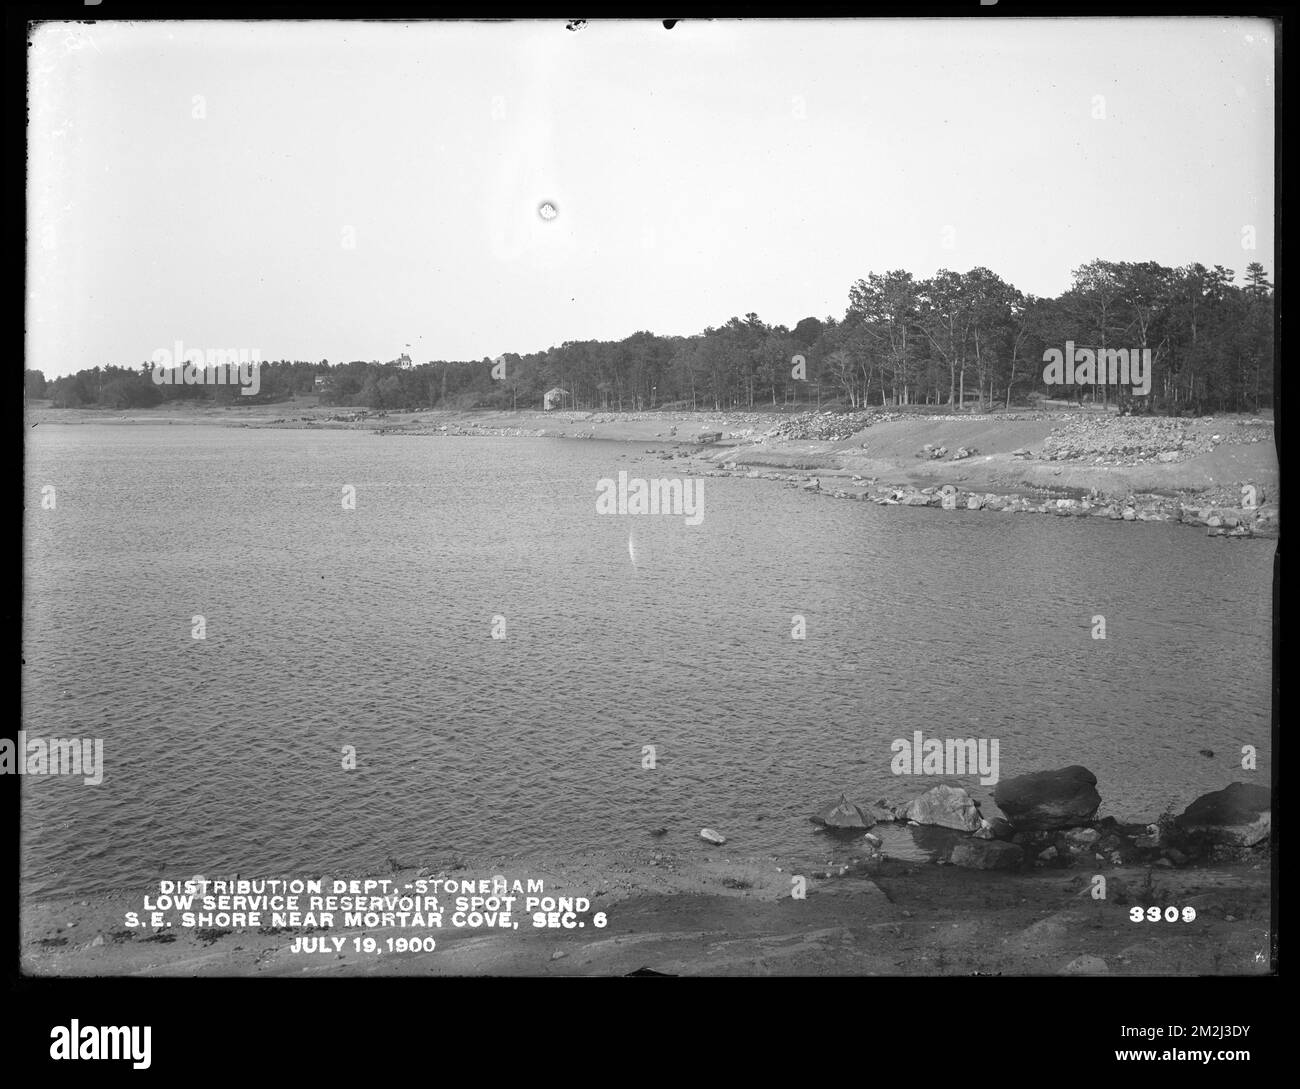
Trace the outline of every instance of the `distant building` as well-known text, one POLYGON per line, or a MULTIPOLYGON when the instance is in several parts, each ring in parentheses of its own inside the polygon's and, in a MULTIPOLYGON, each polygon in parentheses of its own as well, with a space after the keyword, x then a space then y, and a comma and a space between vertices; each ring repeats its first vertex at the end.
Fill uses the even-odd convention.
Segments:
POLYGON ((328 376, 317 376, 314 380, 313 391, 317 394, 327 392, 333 388, 334 381, 332 377, 328 376))
POLYGON ((549 411, 563 406, 564 399, 571 396, 568 392, 558 387, 545 391, 544 396, 544 410, 549 411))

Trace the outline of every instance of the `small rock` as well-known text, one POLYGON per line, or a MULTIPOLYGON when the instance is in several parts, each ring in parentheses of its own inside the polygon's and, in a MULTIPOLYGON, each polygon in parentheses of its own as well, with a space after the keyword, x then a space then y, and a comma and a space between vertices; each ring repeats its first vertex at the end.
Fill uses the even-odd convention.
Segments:
POLYGON ((1080 850, 1091 848, 1101 840, 1101 833, 1093 828, 1081 828, 1068 830, 1063 837, 1070 848, 1080 850))
POLYGON ((708 828, 702 828, 699 834, 702 839, 711 844, 719 846, 725 844, 726 840, 724 836, 712 829, 708 828))
POLYGON ((1038 853, 1038 859, 1045 862, 1055 860, 1058 856, 1057 850, 1053 845, 1038 853))
POLYGON ((991 870, 1018 869, 1023 862, 1024 854, 1022 848, 1014 844, 998 840, 983 840, 972 837, 953 846, 950 858, 952 864, 966 868, 991 870))
POLYGON ((1064 973, 1071 974, 1097 975, 1109 973, 1109 969, 1105 960, 1099 957, 1085 954, 1074 959, 1065 966, 1064 973))

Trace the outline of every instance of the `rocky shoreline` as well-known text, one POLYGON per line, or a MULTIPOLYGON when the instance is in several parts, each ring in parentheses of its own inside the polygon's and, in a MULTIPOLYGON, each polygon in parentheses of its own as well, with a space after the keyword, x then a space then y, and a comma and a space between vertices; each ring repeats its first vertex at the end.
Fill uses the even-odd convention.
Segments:
MULTIPOLYGON (((733 468, 697 469, 698 474, 707 477, 734 477, 777 481, 836 499, 868 501, 884 506, 932 507, 948 511, 995 511, 1005 513, 1049 514, 1061 517, 1096 517, 1114 521, 1169 522, 1206 528, 1208 535, 1229 538, 1279 537, 1279 507, 1276 503, 1259 502, 1254 507, 1233 507, 1187 502, 1196 496, 1170 496, 1131 494, 1121 497, 1105 497, 1095 489, 1082 496, 1029 497, 1019 492, 1007 494, 962 489, 952 484, 919 488, 912 484, 896 485, 852 474, 847 481, 835 476, 823 484, 824 471, 781 472, 772 470, 733 468)), ((1052 489, 1042 488, 1040 493, 1050 493, 1052 489)))
POLYGON ((1093 413, 1005 413, 985 415, 924 415, 872 410, 852 413, 812 412, 781 418, 773 427, 771 415, 759 413, 698 414, 687 423, 672 413, 558 413, 542 427, 508 427, 492 417, 450 421, 432 428, 417 424, 379 427, 377 435, 403 435, 544 437, 635 441, 629 430, 637 425, 658 427, 645 454, 682 465, 690 474, 776 481, 834 498, 955 511, 995 511, 1143 522, 1170 522, 1203 528, 1207 535, 1229 539, 1279 536, 1271 420, 1248 418, 1195 420, 1104 416, 1093 413), (1184 475, 1200 462, 1215 466, 1224 452, 1250 451, 1241 479, 1216 480, 1212 471, 1189 487, 1184 475), (992 447, 926 441, 908 458, 897 435, 988 434, 992 447), (699 447, 690 428, 721 433, 721 441, 699 447), (1168 477, 1168 486, 1156 490, 1130 486, 1135 479, 1168 477), (1009 444, 1018 433, 1037 436, 1038 451, 1009 444), (880 457, 874 450, 873 436, 891 432, 880 457), (998 488, 974 487, 970 477, 997 480, 998 488), (917 482, 915 476, 936 478, 932 484, 917 482))
POLYGON ((1097 411, 1001 411, 978 414, 876 408, 847 411, 565 411, 423 410, 390 412, 320 407, 311 401, 191 412, 176 408, 129 417, 89 410, 28 409, 30 424, 171 423, 249 428, 368 431, 380 437, 500 437, 561 438, 647 444, 643 452, 695 475, 772 480, 834 498, 955 511, 1030 513, 1136 522, 1168 522, 1195 527, 1223 539, 1279 536, 1278 468, 1271 415, 1190 418, 1124 417, 1097 411), (722 435, 716 443, 697 444, 699 433, 722 435))
POLYGON ((1270 791, 1241 782, 1197 799, 1181 814, 1135 824, 1095 816, 1100 799, 1093 773, 1077 765, 999 782, 993 799, 1005 816, 986 819, 964 788, 941 784, 902 803, 853 807, 863 818, 858 828, 827 829, 823 815, 811 840, 845 861, 819 868, 798 860, 743 854, 721 833, 708 840, 682 827, 648 829, 646 848, 527 858, 438 857, 418 866, 393 865, 381 875, 400 882, 504 874, 543 879, 547 893, 590 898, 585 923, 604 913, 600 929, 436 930, 437 950, 376 957, 357 950, 354 938, 403 938, 412 932, 387 926, 327 931, 341 942, 326 955, 304 956, 293 947, 303 928, 134 931, 123 926, 124 912, 139 909, 138 893, 27 905, 21 916, 23 970, 34 975, 244 976, 393 975, 620 975, 640 973, 727 975, 840 974, 910 975, 997 974, 1129 975, 1268 974, 1273 964, 1270 791), (879 831, 891 826, 934 835, 929 863, 893 857, 879 831))
POLYGON ((1101 800, 1095 774, 1078 765, 1060 769, 1036 772, 999 782, 993 800, 1004 816, 986 819, 980 811, 980 804, 962 787, 942 783, 898 806, 881 800, 869 808, 857 807, 858 818, 850 828, 836 828, 820 815, 809 820, 839 837, 862 838, 869 850, 858 865, 865 869, 883 849, 882 841, 869 830, 877 825, 894 821, 953 830, 965 834, 951 839, 934 861, 979 870, 1021 870, 1027 866, 1065 868, 1078 864, 1093 867, 1140 865, 1169 868, 1204 863, 1242 862, 1269 855, 1271 831, 1271 791, 1266 787, 1240 782, 1197 798, 1180 814, 1164 813, 1150 823, 1126 823, 1111 816, 1095 819, 1101 800))

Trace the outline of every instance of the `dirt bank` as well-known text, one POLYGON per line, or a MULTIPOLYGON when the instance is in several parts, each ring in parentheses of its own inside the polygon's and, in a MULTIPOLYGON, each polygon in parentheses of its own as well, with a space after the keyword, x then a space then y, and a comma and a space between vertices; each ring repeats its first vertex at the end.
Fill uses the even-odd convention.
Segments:
MULTIPOLYGON (((1104 974, 1123 975, 1265 974, 1270 968, 1268 860, 1172 869, 1103 865, 1006 873, 885 860, 853 867, 844 876, 807 876, 806 899, 791 898, 791 866, 776 859, 742 859, 693 843, 674 850, 592 855, 561 861, 495 859, 453 872, 453 876, 504 874, 544 878, 547 894, 585 896, 592 902, 581 929, 535 929, 527 918, 517 930, 340 930, 310 933, 345 939, 342 951, 303 953, 289 948, 304 932, 129 930, 123 924, 124 911, 140 908, 139 894, 40 905, 23 913, 22 956, 25 971, 42 975, 621 975, 642 968, 673 974, 1104 974), (434 951, 362 953, 351 940, 364 934, 379 941, 428 933, 438 940, 434 951), (1192 923, 1133 923, 1130 908, 1148 904, 1196 908, 1192 923), (1093 868, 1107 877, 1107 899, 1091 897, 1093 868), (605 913, 605 927, 594 925, 597 910, 605 913)), ((416 870, 389 875, 410 883, 416 870)))
POLYGON ((1008 495, 1047 490, 1062 493, 1095 491, 1102 496, 1121 497, 1136 493, 1183 497, 1204 506, 1240 506, 1242 485, 1252 484, 1270 501, 1277 501, 1278 469, 1271 414, 1183 419, 1123 417, 1094 412, 1006 412, 983 415, 908 414, 882 410, 851 413, 725 412, 550 412, 448 411, 386 412, 322 406, 314 396, 288 402, 250 407, 177 404, 120 414, 104 410, 60 410, 42 406, 27 409, 28 426, 103 423, 369 430, 385 436, 540 436, 648 443, 690 453, 709 468, 786 469, 873 478, 877 483, 922 488, 952 484, 964 489, 1008 495), (692 442, 699 433, 722 433, 721 442, 700 448, 692 442))

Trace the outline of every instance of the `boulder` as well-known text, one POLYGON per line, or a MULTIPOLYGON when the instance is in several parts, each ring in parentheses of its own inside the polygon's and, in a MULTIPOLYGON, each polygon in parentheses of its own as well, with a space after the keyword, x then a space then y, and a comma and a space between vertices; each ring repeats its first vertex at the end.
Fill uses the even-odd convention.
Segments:
POLYGON ((1079 826, 1091 820, 1102 800, 1096 789, 1096 776, 1086 768, 1076 765, 1057 770, 1036 772, 1000 781, 994 791, 994 801, 1017 830, 1028 831, 1054 830, 1079 826))
POLYGON ((726 841, 724 836, 712 829, 708 828, 702 828, 699 834, 702 839, 711 844, 719 846, 723 845, 726 841))
POLYGON ((981 818, 978 807, 964 788, 944 785, 938 785, 912 800, 906 811, 906 818, 923 825, 933 825, 973 832, 981 827, 981 818))
POLYGON ((875 817, 847 799, 846 794, 842 793, 837 801, 829 803, 817 814, 809 819, 814 823, 833 830, 867 830, 876 823, 875 817))
POLYGON ((955 865, 966 868, 986 870, 1012 870, 1020 868, 1024 860, 1024 852, 1022 848, 1014 844, 999 840, 985 840, 972 837, 957 844, 953 848, 949 860, 955 865))
POLYGON ((1271 791, 1267 787, 1237 782, 1219 791, 1204 795, 1194 801, 1174 822, 1187 835, 1207 843, 1235 846, 1253 846, 1269 836, 1271 825, 1271 791))

